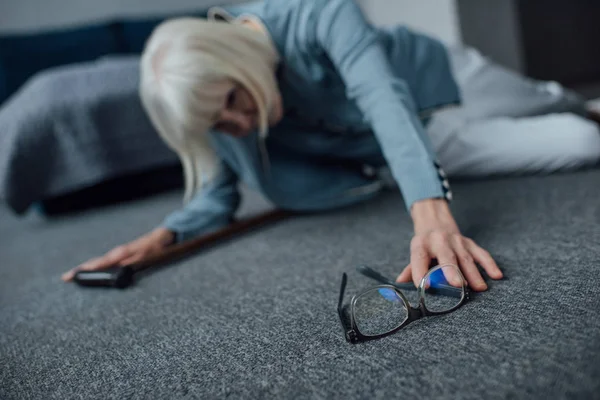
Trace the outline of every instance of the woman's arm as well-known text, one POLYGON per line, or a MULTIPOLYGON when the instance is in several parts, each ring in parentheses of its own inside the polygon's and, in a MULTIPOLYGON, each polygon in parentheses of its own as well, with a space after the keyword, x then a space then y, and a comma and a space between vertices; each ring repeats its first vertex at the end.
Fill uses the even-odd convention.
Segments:
POLYGON ((369 25, 360 9, 353 0, 329 0, 323 8, 317 28, 318 41, 336 67, 346 84, 349 97, 356 102, 372 126, 392 172, 402 191, 406 205, 409 209, 414 223, 415 235, 411 244, 411 262, 397 279, 404 282, 412 280, 417 286, 428 271, 431 260, 436 259, 439 264, 458 264, 473 290, 488 289, 474 263, 479 262, 491 278, 500 279, 503 275, 490 255, 471 240, 462 235, 452 215, 445 197, 443 178, 438 172, 434 152, 417 113, 416 105, 405 82, 395 75, 373 28, 369 25))
POLYGON ((163 227, 175 233, 175 242, 180 242, 215 231, 229 224, 239 206, 241 198, 237 187, 238 177, 225 162, 221 162, 218 173, 214 179, 203 187, 201 191, 183 208, 170 214, 163 222, 163 227))
POLYGON ((355 101, 372 127, 391 170, 402 191, 408 209, 417 201, 432 198, 444 198, 445 192, 435 162, 435 155, 418 114, 416 106, 407 84, 393 72, 389 61, 374 28, 367 22, 361 10, 353 0, 328 0, 321 13, 317 27, 317 40, 335 66, 345 83, 348 96, 355 101))
POLYGON ((222 162, 219 172, 214 180, 207 184, 184 208, 169 215, 161 226, 131 242, 116 247, 104 255, 90 260, 63 274, 62 279, 66 281, 71 281, 78 270, 92 271, 105 269, 114 266, 123 266, 133 264, 162 251, 171 244, 184 241, 200 235, 210 233, 224 227, 230 223, 240 203, 240 196, 237 186, 238 178, 226 164, 222 162))

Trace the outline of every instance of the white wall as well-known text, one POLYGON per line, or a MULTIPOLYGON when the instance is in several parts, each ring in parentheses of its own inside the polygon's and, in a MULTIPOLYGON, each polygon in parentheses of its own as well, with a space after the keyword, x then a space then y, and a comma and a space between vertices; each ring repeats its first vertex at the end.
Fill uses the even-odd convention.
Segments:
MULTIPOLYGON (((0 0, 0 33, 34 31, 81 24, 123 16, 135 16, 154 15, 167 12, 181 12, 203 8, 216 4, 243 2, 243 0, 0 0)), ((371 20, 378 24, 386 25, 400 23, 404 23, 422 31, 436 36, 450 43, 455 43, 460 40, 459 27, 455 4, 455 0, 358 0, 371 20)))
POLYGON ((359 2, 367 14, 374 23, 382 25, 389 25, 401 23, 412 27, 420 31, 436 37, 447 43, 456 44, 461 42, 460 28, 456 0, 359 0, 359 2))
POLYGON ((525 62, 522 43, 522 37, 517 0, 460 0, 458 7, 458 12, 462 30, 463 40, 469 45, 477 48, 490 58, 515 71, 525 72, 525 62))

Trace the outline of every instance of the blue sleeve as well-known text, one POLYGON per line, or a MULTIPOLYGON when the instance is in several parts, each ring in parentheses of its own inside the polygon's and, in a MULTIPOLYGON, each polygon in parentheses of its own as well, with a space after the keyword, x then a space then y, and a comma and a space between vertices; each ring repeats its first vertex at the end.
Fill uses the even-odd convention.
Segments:
POLYGON ((421 121, 418 117, 418 111, 406 82, 394 74, 388 59, 374 29, 367 21, 361 10, 354 0, 328 0, 322 10, 317 26, 317 41, 334 65, 344 81, 349 98, 355 101, 370 124, 381 146, 387 162, 402 191, 406 205, 409 210, 415 201, 431 198, 444 198, 445 192, 435 162, 435 156, 421 121))
POLYGON ((176 233, 176 242, 181 242, 203 234, 209 233, 224 227, 230 223, 240 203, 241 198, 237 185, 238 179, 234 172, 222 161, 218 174, 212 181, 208 183, 181 209, 170 214, 163 222, 164 227, 176 233))

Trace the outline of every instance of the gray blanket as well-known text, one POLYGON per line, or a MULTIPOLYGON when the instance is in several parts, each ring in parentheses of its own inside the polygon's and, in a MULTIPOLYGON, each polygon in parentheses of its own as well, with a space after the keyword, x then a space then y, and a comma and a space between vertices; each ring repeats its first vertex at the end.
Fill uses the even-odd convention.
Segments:
POLYGON ((57 68, 43 72, 33 78, 0 109, 0 196, 16 213, 23 213, 35 201, 85 188, 110 178, 178 163, 177 156, 167 148, 155 131, 143 110, 138 94, 139 57, 107 57, 94 62, 57 68))

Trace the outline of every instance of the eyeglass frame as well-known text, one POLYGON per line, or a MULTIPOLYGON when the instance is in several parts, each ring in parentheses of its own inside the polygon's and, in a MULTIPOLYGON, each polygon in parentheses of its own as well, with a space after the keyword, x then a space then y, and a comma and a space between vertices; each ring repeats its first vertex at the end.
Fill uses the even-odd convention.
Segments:
MULTIPOLYGON (((347 318, 343 315, 344 307, 343 301, 348 278, 346 273, 343 273, 338 304, 338 314, 344 333, 346 340, 350 343, 355 344, 366 341, 381 339, 397 332, 411 323, 425 317, 441 315, 450 313, 461 307, 466 301, 470 300, 470 292, 467 286, 466 281, 457 265, 450 264, 446 264, 436 266, 428 271, 421 281, 417 289, 412 283, 396 283, 382 275, 368 266, 361 266, 357 267, 357 271, 364 275, 383 284, 381 284, 364 290, 358 294, 353 296, 349 304, 350 327, 346 322, 347 318), (356 323, 355 312, 355 306, 358 299, 369 292, 377 289, 391 289, 403 300, 408 312, 406 319, 397 327, 386 333, 375 335, 365 335, 361 332, 356 323), (450 309, 445 311, 431 311, 425 306, 424 289, 424 283, 427 277, 436 270, 449 266, 456 268, 462 279, 462 297, 459 303, 450 309), (418 307, 413 307, 401 290, 415 290, 419 291, 419 303, 418 307)), ((436 288, 435 290, 443 292, 452 289, 436 288)))

